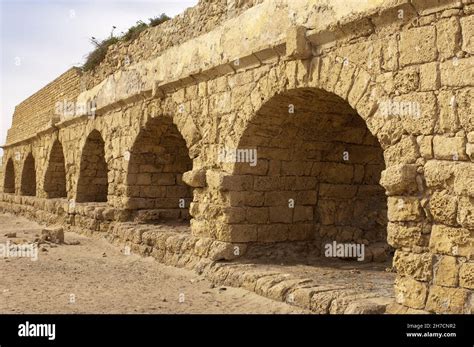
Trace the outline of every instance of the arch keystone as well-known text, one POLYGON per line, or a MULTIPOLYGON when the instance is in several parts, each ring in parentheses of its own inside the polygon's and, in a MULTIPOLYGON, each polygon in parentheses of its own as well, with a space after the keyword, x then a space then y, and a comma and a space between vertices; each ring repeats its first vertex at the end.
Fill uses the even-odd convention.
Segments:
POLYGON ((288 58, 301 59, 308 59, 311 55, 311 46, 309 42, 306 38, 306 33, 307 29, 302 26, 293 26, 288 29, 286 33, 286 53, 288 58))

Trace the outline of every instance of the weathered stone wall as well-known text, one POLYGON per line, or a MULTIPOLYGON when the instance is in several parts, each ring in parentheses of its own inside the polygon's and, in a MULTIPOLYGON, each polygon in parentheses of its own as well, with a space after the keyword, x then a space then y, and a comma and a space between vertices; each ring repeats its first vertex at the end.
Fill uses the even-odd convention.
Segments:
POLYGON ((189 8, 181 14, 166 22, 156 27, 146 29, 137 39, 132 42, 122 41, 110 47, 103 62, 94 70, 84 74, 82 84, 83 88, 91 88, 113 73, 134 63, 148 59, 158 55, 165 50, 171 47, 179 45, 191 39, 208 32, 215 28, 226 20, 236 17, 237 15, 256 4, 260 3, 264 0, 231 0, 227 1, 215 0, 211 1, 205 0, 200 0, 196 6, 189 8))
MULTIPOLYGON (((384 167, 382 150, 376 139, 368 131, 363 121, 347 103, 333 94, 313 89, 296 89, 276 96, 262 106, 244 132, 237 147, 242 150, 255 149, 258 159, 254 166, 248 162, 236 164, 231 177, 224 185, 220 183, 216 185, 217 191, 212 191, 209 201, 222 201, 223 206, 230 205, 224 224, 229 223, 246 231, 235 236, 225 235, 217 236, 227 241, 251 241, 270 242, 294 240, 305 240, 317 238, 336 240, 340 242, 355 241, 362 243, 385 240, 386 212, 386 201, 383 188, 378 185, 380 174, 384 167)), ((210 210, 211 206, 204 205, 204 210, 210 210)))
POLYGON ((66 178, 64 152, 61 144, 57 139, 53 144, 53 145, 50 151, 49 158, 48 162, 49 164, 46 171, 44 181, 44 191, 47 198, 67 198, 66 178))
POLYGON ((113 73, 127 67, 133 63, 145 60, 157 55, 170 47, 178 45, 195 37, 210 31, 224 21, 234 17, 249 8, 263 1, 261 0, 211 1, 200 0, 197 6, 188 9, 183 13, 157 27, 153 27, 146 30, 133 42, 120 42, 110 47, 103 62, 93 70, 83 73, 79 68, 73 67, 17 106, 13 118, 12 126, 8 133, 6 144, 12 144, 27 139, 37 133, 39 129, 47 128, 54 117, 59 117, 56 107, 58 102, 62 104, 63 108, 67 108, 67 103, 77 98, 80 92, 92 87, 113 73))
POLYGON ((188 207, 192 199, 192 190, 182 180, 182 173, 192 170, 192 163, 184 140, 170 118, 161 117, 150 120, 145 128, 141 131, 136 140, 131 151, 126 180, 127 188, 126 194, 129 198, 125 205, 126 208, 134 210, 143 210, 138 217, 139 221, 172 220, 189 219, 188 207))
POLYGON ((33 156, 30 152, 26 158, 23 164, 21 179, 20 194, 28 196, 36 196, 36 172, 35 161, 33 156))
MULTIPOLYGON (((57 205, 65 223, 107 232, 109 223, 134 219, 141 222, 187 219, 189 209, 192 236, 197 239, 242 247, 252 243, 349 241, 376 245, 386 240, 395 249, 394 266, 397 271, 395 290, 399 310, 468 313, 472 311, 473 280, 474 193, 472 148, 474 144, 472 27, 474 6, 466 1, 416 1, 381 4, 376 1, 354 9, 349 17, 316 1, 264 1, 198 37, 163 51, 159 56, 126 67, 78 95, 77 103, 96 101, 95 115, 81 114, 61 122, 27 142, 5 148, 4 163, 14 162, 17 193, 28 152, 36 159, 37 197, 45 197, 46 169, 52 164, 50 151, 58 139, 64 151, 67 198, 57 205), (96 175, 102 186, 107 185, 107 204, 81 204, 82 189, 91 185, 98 162, 106 163, 106 176, 96 175), (257 164, 228 162, 219 157, 220 150, 256 150, 257 164), (104 141, 90 149, 90 133, 99 135, 104 141)), ((378 259, 383 255, 375 248, 369 249, 369 258, 378 259)), ((8 206, 24 202, 3 194, 8 206)), ((37 205, 48 204, 48 200, 38 199, 37 205)))
POLYGON ((108 193, 108 171, 107 164, 105 160, 105 144, 99 131, 93 130, 87 137, 81 157, 80 170, 77 186, 76 201, 79 202, 106 202, 108 193))
MULTIPOLYGON (((3 157, 0 157, 0 178, 2 177, 6 177, 4 175, 4 168, 5 166, 3 164, 3 157)), ((4 192, 4 184, 3 180, 0 180, 0 191, 4 192)))
POLYGON ((79 94, 80 88, 81 70, 75 67, 70 69, 36 93, 16 106, 12 122, 12 126, 9 130, 7 136, 6 144, 12 144, 29 138, 35 135, 41 130, 49 128, 55 117, 59 116, 57 110, 57 102, 64 106, 69 101, 75 100, 79 94))

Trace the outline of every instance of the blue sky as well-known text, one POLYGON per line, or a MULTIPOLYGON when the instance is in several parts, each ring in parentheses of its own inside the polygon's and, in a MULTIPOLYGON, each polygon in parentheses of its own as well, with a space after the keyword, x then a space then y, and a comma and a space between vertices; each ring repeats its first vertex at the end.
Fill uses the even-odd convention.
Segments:
POLYGON ((83 64, 86 54, 94 48, 89 41, 92 36, 101 39, 109 36, 113 25, 117 27, 114 32, 118 35, 140 20, 144 20, 165 13, 172 17, 197 4, 198 0, 143 0, 139 1, 127 0, 69 0, 54 1, 42 0, 0 0, 0 144, 4 144, 15 106, 71 67, 83 64))

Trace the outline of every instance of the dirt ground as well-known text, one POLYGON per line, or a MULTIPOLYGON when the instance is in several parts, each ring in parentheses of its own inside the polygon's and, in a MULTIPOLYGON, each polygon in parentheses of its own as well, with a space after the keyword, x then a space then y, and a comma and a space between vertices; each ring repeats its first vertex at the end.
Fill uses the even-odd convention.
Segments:
MULTIPOLYGON (((301 309, 265 298, 242 289, 226 287, 214 287, 211 282, 191 271, 162 265, 151 258, 145 258, 135 255, 125 255, 121 249, 103 240, 93 239, 74 233, 67 232, 65 236, 66 244, 55 246, 41 245, 38 250, 38 260, 32 262, 31 258, 7 257, 0 258, 0 313, 193 313, 308 313, 301 309)), ((20 244, 29 243, 40 235, 42 227, 36 223, 23 218, 0 213, 0 245, 6 245, 7 242, 20 244), (6 237, 7 233, 16 233, 16 237, 6 237)))

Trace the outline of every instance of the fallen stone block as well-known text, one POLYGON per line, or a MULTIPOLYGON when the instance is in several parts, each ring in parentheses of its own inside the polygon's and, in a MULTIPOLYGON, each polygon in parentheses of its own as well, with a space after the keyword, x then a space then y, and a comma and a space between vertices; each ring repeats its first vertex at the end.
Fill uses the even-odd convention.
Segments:
POLYGON ((64 232, 62 227, 50 227, 42 230, 41 239, 43 241, 48 241, 48 242, 60 244, 64 243, 64 232))

